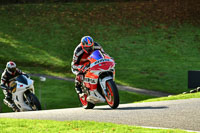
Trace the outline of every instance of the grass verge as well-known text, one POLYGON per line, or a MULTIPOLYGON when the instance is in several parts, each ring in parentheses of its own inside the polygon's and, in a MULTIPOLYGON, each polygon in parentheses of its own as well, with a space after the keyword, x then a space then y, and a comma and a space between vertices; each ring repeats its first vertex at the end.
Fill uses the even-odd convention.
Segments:
POLYGON ((185 94, 173 95, 166 97, 154 98, 150 99, 152 98, 146 100, 140 101, 143 102, 151 102, 160 101, 175 100, 187 99, 196 98, 200 98, 200 92, 196 93, 191 93, 185 94))
POLYGON ((123 125, 108 123, 97 122, 89 121, 63 121, 41 120, 35 120, 15 119, 11 119, 1 118, 0 121, 0 128, 2 133, 14 133, 12 132, 19 133, 24 132, 39 133, 43 132, 54 133, 66 133, 70 132, 87 133, 94 133, 105 132, 124 133, 130 132, 139 133, 155 133, 153 132, 160 133, 188 133, 187 131, 176 129, 152 129, 139 127, 133 126, 123 125))

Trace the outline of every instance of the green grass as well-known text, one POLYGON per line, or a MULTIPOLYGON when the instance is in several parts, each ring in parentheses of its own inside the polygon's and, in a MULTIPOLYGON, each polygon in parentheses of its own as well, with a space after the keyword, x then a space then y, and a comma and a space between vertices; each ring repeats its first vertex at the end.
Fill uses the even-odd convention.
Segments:
POLYGON ((18 133, 25 132, 38 133, 42 132, 55 133, 57 132, 62 133, 74 132, 89 133, 106 132, 125 133, 129 132, 140 133, 144 132, 147 133, 154 133, 152 132, 161 133, 187 133, 187 131, 176 129, 155 129, 145 128, 133 126, 123 125, 108 123, 97 122, 89 121, 63 121, 41 120, 35 120, 15 119, 11 119, 1 118, 0 120, 0 124, 1 132, 4 133, 14 133, 12 132, 18 133))
POLYGON ((0 6, 0 68, 3 69, 8 60, 12 60, 16 62, 19 68, 31 73, 40 73, 61 76, 73 77, 70 66, 74 49, 79 43, 82 36, 86 35, 90 35, 103 46, 104 50, 112 56, 116 62, 116 81, 121 84, 128 85, 135 87, 173 93, 180 93, 187 90, 187 74, 188 70, 198 70, 200 66, 199 60, 200 56, 200 47, 199 43, 200 39, 200 27, 187 23, 179 25, 174 24, 170 25, 163 23, 158 23, 151 21, 145 21, 145 18, 142 19, 143 11, 138 9, 140 14, 134 15, 130 14, 139 13, 126 11, 127 3, 100 3, 69 3, 67 4, 35 4, 13 5, 8 5, 0 6), (146 22, 144 27, 142 22, 146 22), (133 18, 139 15, 139 18, 133 18))
MULTIPOLYGON (((44 82, 39 81, 39 77, 32 77, 33 80, 34 78, 34 85, 36 93, 36 95, 40 101, 42 106, 42 109, 46 110, 51 109, 71 108, 76 107, 80 107, 80 105, 77 94, 76 93, 74 87, 74 83, 72 82, 62 80, 50 79, 46 78, 48 79, 44 82), (40 96, 41 93, 41 98, 40 96)), ((141 95, 130 92, 124 91, 119 90, 120 102, 120 104, 126 103, 130 103, 147 99, 152 98, 154 98, 151 96, 141 95)), ((0 102, 2 108, 2 112, 9 112, 12 110, 11 109, 7 107, 7 106, 0 102)), ((1 91, 0 93, 0 99, 3 99, 4 97, 3 93, 1 91)), ((97 104, 97 106, 99 105, 103 105, 101 104, 97 104)))
MULTIPOLYGON (((158 23, 153 20, 145 20, 147 13, 143 12, 147 9, 140 5, 135 7, 128 3, 72 3, 66 4, 35 4, 13 5, 6 5, 0 6, 0 70, 4 69, 6 62, 12 60, 16 62, 19 68, 29 73, 37 73, 53 75, 65 77, 74 77, 71 72, 71 62, 74 49, 80 41, 81 37, 85 35, 90 35, 103 46, 104 50, 116 60, 116 81, 121 84, 141 88, 173 93, 177 94, 187 90, 187 70, 198 70, 200 66, 199 60, 200 56, 200 29, 199 25, 193 25, 189 23, 177 24, 169 25, 163 22, 158 23), (138 9, 142 7, 142 10, 130 12, 130 10, 138 9)), ((187 131, 177 130, 147 129, 136 127, 106 123, 102 123, 79 121, 65 122, 49 121, 4 119, 0 118, 0 129, 4 132, 99 132, 167 132, 181 133, 187 131)), ((65 108, 78 107, 79 105, 78 99, 74 90, 74 83, 70 82, 50 79, 41 83, 38 78, 34 77, 35 83, 36 94, 39 99, 39 89, 41 88, 42 96, 41 102, 43 109, 65 108)), ((189 98, 199 98, 199 93, 175 96, 156 99, 152 99, 148 96, 143 96, 129 92, 119 91, 121 103, 128 103, 145 100, 150 101, 169 100, 189 98)), ((3 107, 3 112, 12 111, 0 102, 3 107)), ((3 94, 0 92, 0 99, 3 99, 3 94)))
POLYGON ((150 99, 152 98, 145 100, 139 102, 153 102, 160 101, 175 100, 187 99, 196 98, 200 98, 200 92, 196 93, 192 93, 182 94, 176 95, 172 96, 174 95, 166 97, 154 98, 150 99))

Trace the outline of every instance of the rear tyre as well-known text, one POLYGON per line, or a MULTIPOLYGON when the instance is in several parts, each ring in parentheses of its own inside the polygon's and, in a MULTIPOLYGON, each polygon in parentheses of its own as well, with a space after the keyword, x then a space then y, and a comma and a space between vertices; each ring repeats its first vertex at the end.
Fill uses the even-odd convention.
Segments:
POLYGON ((31 92, 26 92, 25 95, 24 99, 25 97, 27 104, 31 107, 33 111, 40 110, 41 110, 41 105, 39 101, 36 96, 32 93, 31 92))
POLYGON ((79 99, 82 107, 85 109, 93 109, 95 105, 95 104, 92 103, 87 101, 87 94, 81 93, 83 94, 78 94, 79 99))
POLYGON ((105 96, 106 100, 108 104, 111 108, 116 109, 118 107, 119 103, 119 95, 117 87, 114 81, 113 80, 109 80, 107 81, 106 82, 106 88, 107 96, 105 96))

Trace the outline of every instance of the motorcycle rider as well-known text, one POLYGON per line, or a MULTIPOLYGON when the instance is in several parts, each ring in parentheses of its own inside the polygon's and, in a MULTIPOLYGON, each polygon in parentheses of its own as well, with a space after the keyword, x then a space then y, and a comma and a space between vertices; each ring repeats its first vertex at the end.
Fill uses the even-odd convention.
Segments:
POLYGON ((14 102, 12 100, 12 96, 11 92, 12 90, 10 86, 10 82, 12 81, 19 75, 25 74, 28 78, 28 75, 27 75, 19 69, 16 66, 15 62, 11 61, 9 61, 8 63, 7 61, 6 68, 5 67, 4 71, 1 76, 1 83, 0 85, 2 89, 5 96, 4 101, 3 99, 4 103, 6 103, 9 107, 13 108, 15 107, 14 102))
POLYGON ((78 94, 81 94, 82 92, 81 88, 81 84, 84 78, 84 75, 89 66, 85 66, 84 63, 86 63, 88 61, 87 58, 94 50, 99 50, 103 53, 105 53, 102 47, 96 42, 94 42, 93 38, 89 36, 85 36, 83 37, 82 38, 80 44, 76 47, 74 51, 73 58, 71 65, 72 71, 76 76, 75 81, 75 89, 78 94))

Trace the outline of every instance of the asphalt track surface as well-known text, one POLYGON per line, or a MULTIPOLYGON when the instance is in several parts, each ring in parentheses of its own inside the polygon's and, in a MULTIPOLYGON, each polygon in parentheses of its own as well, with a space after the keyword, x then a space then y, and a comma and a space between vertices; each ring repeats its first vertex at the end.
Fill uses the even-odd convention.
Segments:
POLYGON ((120 104, 118 109, 112 110, 108 105, 102 106, 95 106, 95 108, 90 110, 86 110, 82 108, 75 108, 63 109, 49 110, 37 111, 10 113, 4 113, 0 114, 0 118, 12 118, 35 119, 56 120, 60 121, 71 120, 84 120, 104 122, 110 122, 112 123, 123 124, 141 126, 168 128, 184 129, 185 130, 200 131, 200 98, 194 98, 196 99, 176 100, 167 101, 153 102, 144 103, 124 104, 120 104))

